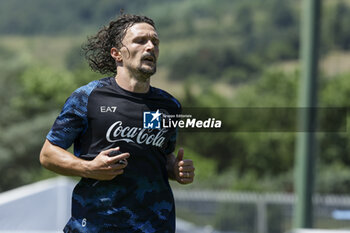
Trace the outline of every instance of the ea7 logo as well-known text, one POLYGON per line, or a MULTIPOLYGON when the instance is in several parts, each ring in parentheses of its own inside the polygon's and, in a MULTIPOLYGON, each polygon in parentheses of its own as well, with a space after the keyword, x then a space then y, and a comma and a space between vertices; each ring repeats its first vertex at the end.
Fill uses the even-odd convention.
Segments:
POLYGON ((117 108, 117 106, 100 106, 100 112, 104 113, 109 112, 115 112, 117 108))

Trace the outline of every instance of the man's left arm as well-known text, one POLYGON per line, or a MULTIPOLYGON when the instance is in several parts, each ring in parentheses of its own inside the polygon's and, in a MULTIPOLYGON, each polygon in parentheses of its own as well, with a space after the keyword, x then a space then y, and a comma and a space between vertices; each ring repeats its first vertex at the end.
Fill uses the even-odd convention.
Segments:
POLYGON ((183 184, 189 184, 193 182, 195 174, 194 172, 195 170, 193 163, 193 161, 189 159, 183 159, 184 155, 184 149, 180 148, 176 157, 174 153, 167 155, 167 165, 168 177, 173 180, 176 180, 178 183, 183 184))

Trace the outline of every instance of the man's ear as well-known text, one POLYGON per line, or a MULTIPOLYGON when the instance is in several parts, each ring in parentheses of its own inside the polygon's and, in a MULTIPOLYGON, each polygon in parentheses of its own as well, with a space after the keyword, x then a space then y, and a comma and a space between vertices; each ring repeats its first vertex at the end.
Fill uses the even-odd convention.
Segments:
POLYGON ((120 52, 117 48, 113 47, 111 49, 111 55, 116 61, 117 62, 122 62, 122 56, 120 52))

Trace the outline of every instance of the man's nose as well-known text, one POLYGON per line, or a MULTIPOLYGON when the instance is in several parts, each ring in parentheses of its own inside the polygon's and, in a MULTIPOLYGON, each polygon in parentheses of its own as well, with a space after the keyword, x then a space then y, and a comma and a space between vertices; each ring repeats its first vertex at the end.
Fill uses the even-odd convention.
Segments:
POLYGON ((146 50, 149 51, 154 50, 155 47, 152 41, 150 40, 148 40, 146 44, 146 50))

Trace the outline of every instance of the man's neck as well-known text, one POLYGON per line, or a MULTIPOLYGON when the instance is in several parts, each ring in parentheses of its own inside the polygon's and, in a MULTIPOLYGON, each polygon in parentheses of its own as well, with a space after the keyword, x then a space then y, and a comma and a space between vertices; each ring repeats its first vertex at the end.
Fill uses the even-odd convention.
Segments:
POLYGON ((118 72, 116 76, 115 77, 117 84, 122 88, 128 91, 138 93, 146 93, 149 91, 150 83, 150 77, 137 77, 139 78, 129 75, 123 74, 123 72, 118 72))

